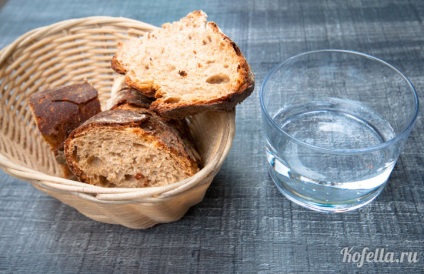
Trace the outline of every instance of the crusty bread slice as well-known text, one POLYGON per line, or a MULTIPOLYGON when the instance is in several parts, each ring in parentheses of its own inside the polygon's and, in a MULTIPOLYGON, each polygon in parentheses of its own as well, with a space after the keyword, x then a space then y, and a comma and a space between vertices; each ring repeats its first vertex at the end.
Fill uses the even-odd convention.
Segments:
POLYGON ((119 45, 119 48, 112 60, 112 68, 116 71, 126 75, 126 83, 146 95, 157 99, 151 104, 151 109, 166 117, 179 118, 198 113, 207 110, 230 110, 250 95, 254 88, 254 77, 246 60, 238 47, 229 37, 224 34, 214 22, 208 22, 206 13, 200 11, 193 11, 179 21, 172 23, 168 23, 140 38, 133 38, 119 45))
POLYGON ((81 181, 98 186, 109 187, 126 187, 124 188, 159 186, 166 185, 177 182, 195 174, 199 169, 200 158, 193 145, 182 121, 167 120, 148 110, 127 105, 111 110, 103 111, 90 119, 71 133, 65 143, 65 153, 67 162, 70 169, 81 181))

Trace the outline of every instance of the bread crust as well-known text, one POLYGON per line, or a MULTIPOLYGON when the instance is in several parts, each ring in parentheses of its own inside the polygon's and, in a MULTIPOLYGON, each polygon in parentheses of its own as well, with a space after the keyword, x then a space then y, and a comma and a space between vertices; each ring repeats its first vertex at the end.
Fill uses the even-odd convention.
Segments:
MULTIPOLYGON (((118 59, 116 55, 115 54, 112 58, 111 63, 111 67, 117 72, 121 74, 125 74, 126 73, 126 69, 125 68, 118 59)), ((118 43, 118 48, 120 48, 122 47, 122 43, 118 43)))
POLYGON ((86 83, 65 86, 36 93, 30 96, 28 100, 30 108, 35 118, 38 127, 42 135, 51 146, 56 149, 62 146, 64 141, 70 133, 75 128, 92 116, 100 112, 100 104, 97 91, 90 84, 86 83))
POLYGON ((181 118, 200 113, 208 111, 232 111, 235 107, 238 104, 249 96, 253 92, 254 88, 254 82, 252 85, 240 93, 235 93, 225 98, 220 98, 219 100, 208 102, 209 103, 189 104, 185 105, 181 104, 177 107, 167 104, 157 104, 155 100, 149 108, 156 112, 160 115, 167 118, 177 117, 181 118))
POLYGON ((127 86, 118 90, 116 95, 111 104, 112 105, 110 109, 124 108, 128 106, 132 107, 149 109, 153 99, 146 96, 142 94, 137 90, 133 88, 127 86))

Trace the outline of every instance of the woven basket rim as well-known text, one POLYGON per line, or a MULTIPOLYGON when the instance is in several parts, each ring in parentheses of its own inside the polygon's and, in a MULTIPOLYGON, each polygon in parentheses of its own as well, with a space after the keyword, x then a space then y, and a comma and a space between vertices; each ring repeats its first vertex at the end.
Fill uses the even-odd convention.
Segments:
POLYGON ((141 21, 125 17, 101 16, 88 16, 90 17, 73 18, 65 20, 59 21, 55 23, 48 25, 39 27, 31 30, 23 34, 17 38, 11 43, 6 46, 0 50, 0 65, 11 55, 16 48, 20 47, 25 46, 31 43, 35 37, 41 37, 50 33, 55 32, 66 29, 72 26, 81 24, 82 23, 87 24, 126 23, 138 25, 150 31, 158 27, 141 21))
MULTIPOLYGON (((11 175, 32 183, 44 188, 74 193, 82 198, 100 202, 125 201, 141 201, 144 199, 149 202, 153 199, 168 198, 181 193, 200 184, 204 183, 200 179, 215 175, 230 151, 235 133, 235 110, 226 113, 228 120, 228 128, 221 137, 221 144, 225 144, 209 163, 193 176, 181 181, 165 186, 142 188, 105 188, 46 174, 11 161, 7 156, 0 152, 0 166, 2 170, 11 175)), ((64 30, 70 27, 81 24, 91 24, 95 25, 112 24, 136 25, 149 31, 158 27, 140 21, 124 17, 98 16, 88 17, 69 19, 31 30, 23 34, 10 44, 0 50, 0 66, 8 59, 18 47, 26 47, 36 40, 52 33, 64 30)))

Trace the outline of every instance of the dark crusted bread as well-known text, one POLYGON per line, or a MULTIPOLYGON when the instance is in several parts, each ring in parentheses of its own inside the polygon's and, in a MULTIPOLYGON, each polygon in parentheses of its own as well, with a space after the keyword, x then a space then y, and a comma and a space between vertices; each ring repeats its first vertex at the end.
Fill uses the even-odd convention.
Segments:
POLYGON ((116 71, 126 75, 126 83, 145 95, 156 99, 151 105, 151 109, 166 117, 179 118, 209 110, 230 110, 250 95, 254 88, 254 77, 245 58, 236 44, 220 30, 216 23, 207 21, 207 15, 201 11, 193 11, 177 22, 164 24, 160 29, 155 30, 139 39, 134 38, 120 44, 118 50, 112 60, 112 68, 116 71))
POLYGON ((99 113, 101 109, 97 90, 87 82, 71 85, 51 89, 33 94, 27 99, 38 128, 42 136, 50 146, 55 155, 56 159, 63 169, 65 177, 71 177, 67 168, 63 153, 63 144, 65 140, 72 131, 95 114, 99 113))
POLYGON ((114 103, 112 107, 109 109, 114 109, 119 108, 126 105, 128 106, 144 108, 149 109, 150 106, 153 100, 150 98, 145 96, 136 90, 136 89, 128 87, 124 87, 117 92, 116 98, 114 98, 114 103))
POLYGON ((137 187, 160 186, 177 182, 195 174, 199 169, 200 158, 187 136, 182 122, 169 121, 146 109, 122 105, 118 108, 102 112, 91 118, 71 133, 65 143, 65 151, 66 159, 70 169, 81 181, 98 186, 109 187, 137 187))
POLYGON ((126 85, 125 81, 125 77, 121 76, 115 78, 112 88, 111 92, 111 96, 107 103, 106 108, 109 109, 125 108, 130 107, 136 107, 140 108, 149 109, 153 99, 144 95, 135 89, 130 87, 126 85))

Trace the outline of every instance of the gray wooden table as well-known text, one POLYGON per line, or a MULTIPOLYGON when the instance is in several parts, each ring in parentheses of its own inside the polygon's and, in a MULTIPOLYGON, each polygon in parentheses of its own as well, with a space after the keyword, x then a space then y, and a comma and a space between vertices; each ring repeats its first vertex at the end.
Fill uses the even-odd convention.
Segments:
MULTIPOLYGON (((121 226, 98 223, 83 216, 75 210, 40 192, 27 183, 0 172, 0 273, 287 273, 356 273, 424 273, 424 128, 421 116, 382 194, 371 204, 359 210, 342 214, 326 215, 301 208, 282 197, 267 175, 263 141, 260 126, 260 112, 257 89, 237 110, 237 131, 231 152, 201 204, 193 207, 181 221, 157 226, 147 230, 132 230, 121 226), (402 253, 416 256, 408 260, 406 254, 402 262, 389 262, 390 258, 400 259, 402 253)), ((176 20, 195 9, 202 9, 240 46, 255 73, 258 88, 271 67, 291 56, 304 51, 328 48, 339 48, 360 51, 374 55, 394 65, 407 75, 416 87, 423 103, 424 81, 424 2, 419 0, 367 1, 263 1, 200 1, 196 0, 174 1, 157 0, 153 1, 109 1, 0 0, 0 48, 4 47, 22 34, 32 29, 66 19, 96 15, 122 16, 140 20, 156 25, 176 20)))

